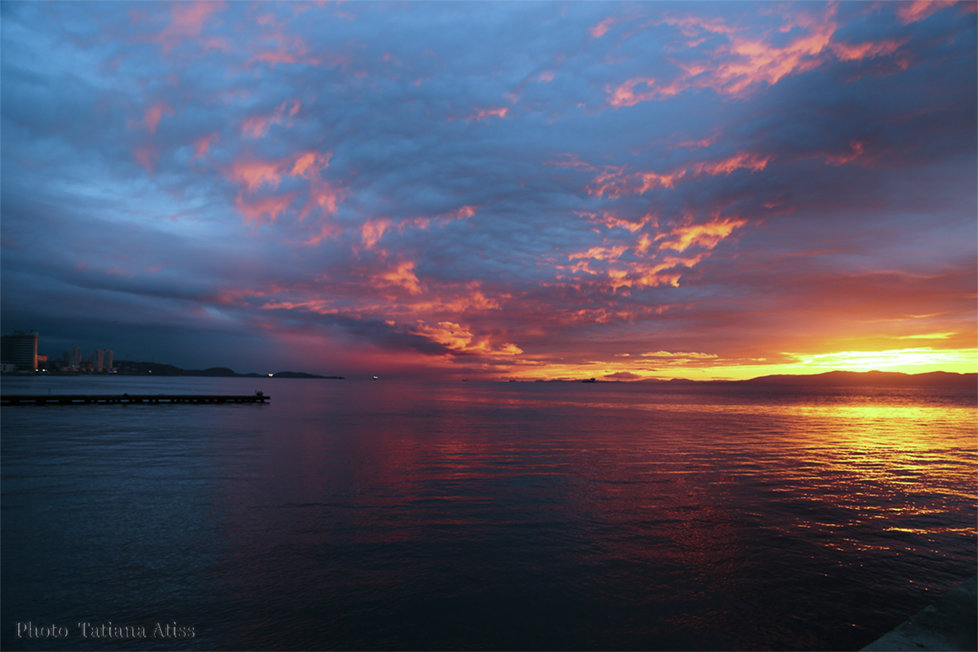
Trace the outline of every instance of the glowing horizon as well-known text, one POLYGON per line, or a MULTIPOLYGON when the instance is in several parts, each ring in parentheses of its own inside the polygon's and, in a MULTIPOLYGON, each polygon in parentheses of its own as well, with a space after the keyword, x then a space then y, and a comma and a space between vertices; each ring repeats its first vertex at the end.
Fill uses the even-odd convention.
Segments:
POLYGON ((764 362, 724 364, 708 354, 678 353, 662 352, 654 368, 640 362, 636 364, 624 364, 620 361, 605 362, 595 361, 576 366, 547 366, 515 375, 521 380, 576 380, 589 378, 626 381, 683 379, 688 380, 745 380, 768 375, 812 375, 835 371, 862 372, 876 371, 905 373, 911 375, 939 371, 964 374, 978 373, 978 349, 958 349, 936 350, 926 347, 911 349, 876 351, 840 352, 828 354, 804 355, 784 354, 796 361, 787 363, 769 364, 764 362))
POLYGON ((837 370, 978 371, 978 201, 976 5, 972 2, 856 3, 570 3, 444 3, 420 7, 366 3, 39 3, 3 2, 2 309, 4 330, 39 330, 42 352, 56 357, 73 347, 113 349, 118 359, 162 359, 185 368, 292 369, 324 374, 512 378, 731 378, 837 370))

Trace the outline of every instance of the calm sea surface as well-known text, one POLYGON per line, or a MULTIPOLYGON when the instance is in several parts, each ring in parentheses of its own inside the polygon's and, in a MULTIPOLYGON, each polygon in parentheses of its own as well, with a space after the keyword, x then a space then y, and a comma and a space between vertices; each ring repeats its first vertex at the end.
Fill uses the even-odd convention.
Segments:
POLYGON ((269 405, 206 405, 15 407, 2 409, 2 649, 738 649, 854 649, 866 644, 976 571, 978 456, 975 389, 846 391, 664 390, 625 384, 474 383, 437 384, 325 380, 89 378, 4 378, 6 393, 251 393, 260 389, 272 397, 269 405), (109 622, 148 638, 83 638, 79 622, 94 628, 109 622), (68 639, 17 638, 17 624, 66 627, 68 639), (156 623, 185 638, 152 638, 156 623))

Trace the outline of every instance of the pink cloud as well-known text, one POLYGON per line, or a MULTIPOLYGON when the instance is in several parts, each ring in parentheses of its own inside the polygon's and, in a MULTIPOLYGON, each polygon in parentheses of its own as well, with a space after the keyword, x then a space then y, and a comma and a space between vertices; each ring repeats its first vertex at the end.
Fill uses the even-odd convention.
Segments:
POLYGON ((956 0, 915 0, 912 2, 898 4, 897 15, 904 24, 908 24, 922 20, 942 9, 952 6, 956 4, 956 0))
POLYGON ((169 23, 156 38, 157 42, 161 44, 166 53, 185 39, 198 37, 210 16, 214 13, 224 8, 224 2, 201 1, 195 2, 178 2, 171 5, 171 19, 169 23))
POLYGON ((475 215, 476 209, 478 207, 467 205, 460 208, 452 214, 454 218, 461 219, 466 219, 471 217, 475 215))
POLYGON ((715 161, 699 163, 691 167, 698 174, 717 175, 721 174, 728 175, 739 169, 747 169, 753 171, 763 170, 771 159, 771 155, 763 155, 744 151, 727 158, 715 161))
POLYGON ((689 149, 697 149, 709 147, 716 143, 719 138, 720 133, 716 133, 709 137, 697 140, 690 140, 682 141, 676 144, 675 147, 689 149))
POLYGON ((316 180, 311 183, 310 192, 310 202, 309 206, 302 216, 304 218, 310 206, 317 206, 327 213, 331 214, 336 212, 338 205, 341 200, 343 195, 342 191, 326 181, 320 180, 316 180))
POLYGON ((612 106, 616 108, 633 106, 639 103, 658 98, 664 96, 662 88, 656 87, 656 79, 648 77, 637 77, 625 81, 614 89, 608 102, 612 106))
MULTIPOLYGON (((695 18, 669 18, 660 23, 677 27, 687 37, 706 32, 723 35, 728 41, 712 52, 708 60, 676 64, 683 72, 670 82, 663 83, 652 77, 638 76, 606 89, 608 105, 617 108, 631 107, 639 103, 666 98, 690 88, 710 88, 721 94, 740 96, 759 85, 774 85, 787 76, 801 73, 817 68, 833 58, 844 61, 853 61, 895 54, 905 41, 890 39, 885 41, 856 44, 831 42, 838 26, 833 17, 838 5, 830 4, 822 16, 802 14, 781 28, 780 32, 802 31, 800 35, 780 45, 775 45, 766 36, 750 37, 741 34, 718 19, 707 21, 695 18)), ((912 4, 905 7, 903 14, 916 19, 947 5, 936 1, 914 9, 912 4)))
POLYGON ((381 238, 392 222, 388 218, 375 219, 377 220, 370 219, 364 222, 361 228, 361 236, 364 247, 371 250, 381 238))
POLYGON ((593 38, 600 38, 605 35, 618 19, 612 17, 608 17, 603 20, 589 29, 590 33, 593 38))
POLYGON ((212 133, 207 136, 200 138, 195 141, 195 152, 193 158, 195 160, 205 155, 209 150, 211 146, 219 140, 219 135, 216 133, 212 133))
POLYGON ((592 184, 587 189, 589 194, 614 198, 632 194, 642 194, 656 188, 675 188, 679 182, 692 176, 730 174, 739 169, 746 169, 752 171, 764 170, 772 156, 743 151, 727 158, 713 161, 706 161, 678 167, 667 174, 653 171, 626 172, 622 167, 606 166, 603 172, 594 177, 592 184))
POLYGON ((260 225, 273 222, 288 209, 295 197, 295 192, 284 195, 255 198, 247 198, 239 194, 236 200, 236 207, 245 216, 246 224, 260 225))
POLYGON ((863 157, 865 150, 863 143, 856 141, 852 141, 850 144, 850 152, 845 154, 837 155, 828 155, 825 157, 827 161, 833 165, 839 166, 847 164, 863 157))
POLYGON ((476 121, 480 121, 488 119, 492 117, 505 118, 508 113, 508 107, 495 107, 497 108, 480 109, 474 114, 470 115, 468 119, 470 121, 474 120, 476 121))
POLYGON ((155 171, 155 166, 159 158, 158 150, 154 144, 146 144, 148 145, 138 146, 133 149, 133 156, 138 163, 145 169, 148 174, 153 175, 155 171))
POLYGON ((158 103, 149 107, 144 113, 143 124, 150 133, 155 133, 158 125, 164 115, 173 115, 173 109, 165 103, 158 103))
POLYGON ((222 38, 214 37, 206 40, 204 43, 205 50, 215 50, 223 52, 229 52, 231 47, 229 42, 222 38))
POLYGON ((320 168, 325 168, 329 166, 332 153, 327 153, 325 156, 318 152, 311 151, 301 153, 296 156, 291 171, 288 173, 292 176, 302 176, 307 177, 320 168))
POLYGON ((545 162, 546 165, 558 167, 574 168, 590 170, 595 170, 594 166, 580 159, 577 155, 570 153, 564 153, 559 155, 560 158, 545 162))
POLYGON ((302 152, 294 156, 277 161, 270 161, 253 158, 247 158, 236 159, 225 173, 229 180, 245 185, 248 191, 252 192, 265 185, 277 188, 283 176, 302 177, 313 179, 313 174, 318 172, 319 168, 328 167, 330 155, 324 155, 318 152, 302 152))
POLYGON ((245 185, 249 191, 253 191, 266 184, 277 189, 282 176, 282 163, 265 161, 254 159, 234 160, 231 169, 227 173, 227 177, 231 180, 245 185))
POLYGON ((731 34, 735 32, 735 28, 728 26, 719 18, 709 18, 697 16, 686 16, 682 17, 668 17, 658 22, 658 24, 664 24, 679 28, 682 34, 688 38, 698 37, 702 32, 714 34, 731 34))
POLYGON ((291 118, 295 116, 301 108, 301 104, 298 100, 292 99, 284 102, 280 105, 270 114, 263 114, 249 117, 242 122, 241 129, 243 135, 253 138, 259 138, 264 136, 272 124, 280 124, 287 118, 291 118))
POLYGON ((325 239, 331 238, 340 234, 343 230, 341 226, 325 220, 319 222, 319 230, 315 232, 304 240, 302 244, 309 246, 313 246, 318 244, 325 239))
POLYGON ((835 57, 842 61, 852 61, 892 54, 898 50, 906 41, 906 39, 901 40, 893 39, 875 42, 870 42, 858 44, 834 43, 830 46, 835 57))

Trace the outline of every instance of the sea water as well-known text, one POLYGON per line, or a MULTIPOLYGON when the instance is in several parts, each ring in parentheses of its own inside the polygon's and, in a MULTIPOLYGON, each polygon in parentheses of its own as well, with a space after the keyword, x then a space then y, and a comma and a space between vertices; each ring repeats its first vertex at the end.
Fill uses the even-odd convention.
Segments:
POLYGON ((4 407, 2 419, 2 648, 19 649, 853 649, 866 644, 976 571, 977 443, 975 389, 782 390, 700 386, 681 388, 615 383, 443 383, 349 380, 146 378, 141 377, 4 378, 6 393, 255 393, 271 395, 269 405, 116 405, 4 407))

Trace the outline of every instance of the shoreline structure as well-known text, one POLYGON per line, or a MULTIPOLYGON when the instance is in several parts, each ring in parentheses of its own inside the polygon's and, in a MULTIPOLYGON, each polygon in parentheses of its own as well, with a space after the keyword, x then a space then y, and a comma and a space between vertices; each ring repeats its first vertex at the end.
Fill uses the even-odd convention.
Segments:
POLYGON ((861 649, 868 652, 921 650, 938 651, 972 651, 978 649, 978 579, 978 574, 940 596, 938 600, 925 608, 886 634, 861 649))

